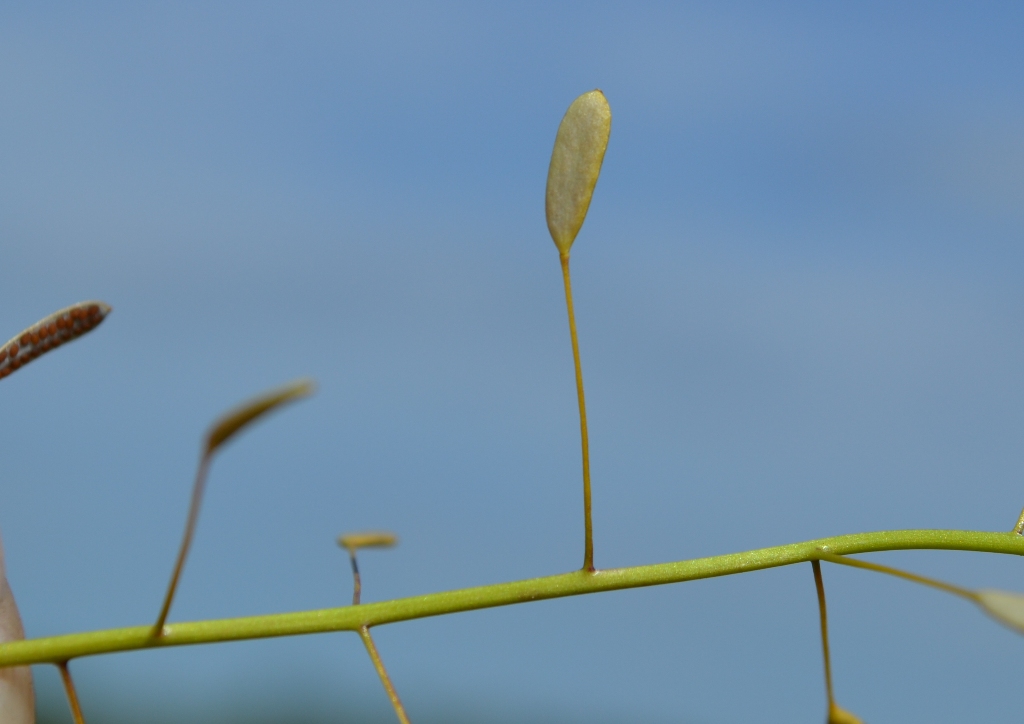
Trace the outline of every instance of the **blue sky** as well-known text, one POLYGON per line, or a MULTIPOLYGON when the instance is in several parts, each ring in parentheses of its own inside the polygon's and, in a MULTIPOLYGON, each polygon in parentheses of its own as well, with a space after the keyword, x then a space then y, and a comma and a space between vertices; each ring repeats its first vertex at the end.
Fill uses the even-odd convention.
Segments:
MULTIPOLYGON (((915 527, 1009 529, 1023 504, 1024 93, 1021 9, 1011 4, 517 4, 513 5, 272 3, 35 5, 0 5, 0 325, 11 334, 69 302, 100 297, 115 308, 100 330, 3 381, 4 500, 0 518, 11 578, 30 636, 142 623, 155 617, 178 543, 201 433, 222 410, 263 389, 304 374, 319 380, 320 393, 240 438, 215 463, 196 541, 171 618, 190 619, 334 606, 351 596, 336 533, 366 527, 396 530, 400 548, 364 556, 365 596, 371 600, 558 572, 577 566, 583 549, 572 364, 556 252, 543 223, 543 185, 557 122, 574 96, 600 86, 613 106, 612 139, 589 217, 573 250, 573 269, 593 444, 596 555, 599 567, 667 561, 863 530, 915 527)), ((387 627, 377 639, 414 719, 465 703, 493 716, 547 712, 558 721, 817 722, 824 707, 811 571, 801 566, 694 584, 552 602, 387 627)), ((870 722, 992 720, 1018 712, 1016 665, 1024 642, 958 602, 858 571, 827 569, 839 700, 870 722)), ((354 700, 387 713, 387 704, 356 636, 329 636, 97 658, 74 663, 85 701, 116 698, 151 711, 305 691, 341 717, 354 700)), ((966 554, 908 553, 875 557, 967 584, 1024 590, 1019 562, 966 554)), ((43 695, 57 687, 54 673, 39 669, 43 695)))

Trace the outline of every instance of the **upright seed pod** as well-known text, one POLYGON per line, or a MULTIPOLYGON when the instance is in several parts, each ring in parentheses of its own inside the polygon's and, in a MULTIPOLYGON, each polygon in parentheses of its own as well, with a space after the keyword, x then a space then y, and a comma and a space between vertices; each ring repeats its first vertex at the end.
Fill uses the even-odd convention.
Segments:
POLYGON ((584 388, 570 277, 569 260, 570 249, 585 219, 598 178, 610 135, 611 115, 609 104, 600 89, 580 95, 570 106, 558 129, 549 169, 546 193, 546 218, 550 234, 559 251, 575 369, 581 437, 585 540, 583 570, 594 572, 589 442, 584 388))
POLYGON ((570 105, 559 126, 549 168, 546 193, 546 215, 549 231, 561 255, 567 255, 585 219, 599 175, 609 140, 611 127, 611 109, 602 91, 593 90, 580 96, 570 105))

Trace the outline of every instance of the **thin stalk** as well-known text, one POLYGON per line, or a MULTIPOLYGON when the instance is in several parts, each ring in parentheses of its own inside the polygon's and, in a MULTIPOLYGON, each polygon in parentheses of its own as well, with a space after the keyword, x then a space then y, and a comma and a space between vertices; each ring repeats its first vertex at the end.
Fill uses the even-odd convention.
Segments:
POLYGON ((824 586, 819 561, 811 560, 817 595, 819 612, 824 664, 824 669, 829 716, 835 707, 830 656, 826 602, 824 586))
POLYGON ((823 554, 820 559, 838 564, 887 574, 930 587, 965 598, 978 604, 979 598, 976 592, 962 587, 879 564, 827 554, 823 554))
MULTIPOLYGON (((371 636, 367 625, 363 625, 357 630, 367 650, 401 724, 411 724, 371 636)), ((354 581, 353 606, 360 606, 361 580, 357 562, 356 547, 351 547, 349 552, 354 581)))
POLYGON ((0 643, 0 667, 7 666, 59 662, 78 657, 151 648, 212 643, 349 630, 421 618, 548 599, 688 581, 735 574, 844 555, 907 549, 953 550, 1024 555, 1024 537, 1013 533, 946 530, 904 530, 851 534, 743 552, 668 563, 602 570, 591 573, 576 571, 563 574, 346 607, 226 619, 168 624, 161 638, 152 637, 152 625, 146 625, 0 643))
POLYGON ((189 550, 192 542, 201 505, 211 458, 211 452, 207 451, 201 457, 194 483, 186 525, 182 541, 170 581, 157 621, 152 628, 152 638, 160 638, 164 633, 164 627, 189 550))
POLYGON ((594 564, 591 504, 591 486, 588 431, 584 388, 571 285, 568 252, 560 255, 574 362, 580 422, 582 457, 585 536, 585 548, 583 570, 589 572, 595 571, 594 564))
POLYGON ((358 567, 355 550, 353 548, 350 552, 350 559, 354 582, 352 606, 360 605, 361 589, 361 579, 358 567))
POLYGON ((66 694, 75 724, 85 724, 85 720, 81 708, 79 699, 69 670, 67 661, 61 661, 57 665, 61 675, 66 694))
POLYGON ((359 627, 358 632, 368 652, 400 722, 404 724, 411 724, 401 702, 369 632, 368 625, 359 627))

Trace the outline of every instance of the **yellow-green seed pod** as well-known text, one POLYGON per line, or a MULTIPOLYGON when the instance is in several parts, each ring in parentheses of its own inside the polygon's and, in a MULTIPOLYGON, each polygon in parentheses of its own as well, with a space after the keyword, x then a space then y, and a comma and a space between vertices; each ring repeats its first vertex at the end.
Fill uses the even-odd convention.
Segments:
POLYGON ((337 541, 339 546, 351 551, 361 548, 372 547, 392 547, 396 545, 398 541, 397 536, 393 533, 385 531, 369 531, 363 532, 344 534, 338 537, 337 541))
POLYGON ((578 97, 570 106, 562 120, 557 133, 548 174, 546 197, 546 214, 549 231, 561 255, 567 255, 585 219, 598 178, 609 139, 611 126, 611 111, 604 94, 598 89, 578 97))
POLYGON ((227 413, 215 422, 207 434, 206 453, 211 453, 226 442, 243 428, 268 413, 286 403, 311 395, 315 389, 314 381, 307 379, 300 379, 268 392, 243 404, 227 413))
POLYGON ((830 709, 827 724, 863 724, 863 721, 857 716, 833 703, 830 709))
POLYGON ((985 612, 1003 624, 1024 634, 1024 595, 993 589, 984 589, 976 592, 976 601, 985 612))

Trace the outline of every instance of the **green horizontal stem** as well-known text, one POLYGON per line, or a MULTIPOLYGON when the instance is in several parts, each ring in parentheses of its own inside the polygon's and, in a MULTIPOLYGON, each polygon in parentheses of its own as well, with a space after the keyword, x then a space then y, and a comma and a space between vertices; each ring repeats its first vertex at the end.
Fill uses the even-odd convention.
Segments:
POLYGON ((199 644, 350 630, 426 617, 553 598, 673 583, 727 575, 810 561, 823 552, 840 555, 907 549, 939 549, 1024 555, 1024 537, 1014 533, 943 530, 906 530, 853 534, 743 552, 677 562, 588 572, 578 571, 558 575, 424 595, 376 603, 301 612, 168 624, 159 640, 152 638, 152 624, 132 627, 17 641, 0 645, 0 666, 62 662, 76 657, 161 647, 199 644))

